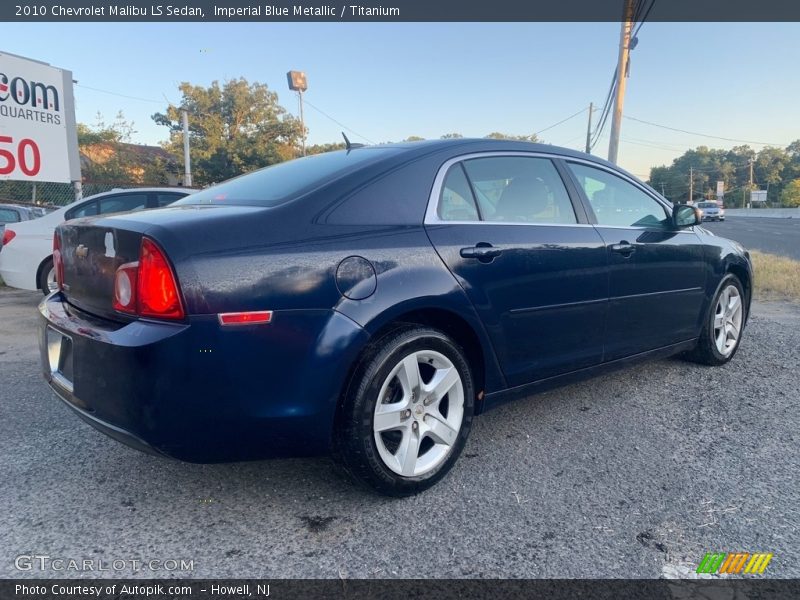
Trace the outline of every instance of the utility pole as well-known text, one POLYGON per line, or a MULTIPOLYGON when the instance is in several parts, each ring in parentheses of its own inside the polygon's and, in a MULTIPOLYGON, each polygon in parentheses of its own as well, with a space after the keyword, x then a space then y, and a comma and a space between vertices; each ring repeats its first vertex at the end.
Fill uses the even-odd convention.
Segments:
POLYGON ((593 103, 590 102, 588 118, 587 130, 585 151, 587 154, 591 153, 591 131, 592 123, 593 103))
POLYGON ((621 124, 628 71, 631 35, 633 25, 634 5, 634 0, 625 0, 625 6, 621 25, 619 51, 616 78, 616 93, 609 145, 608 161, 617 164, 621 124))
MULTIPOLYGON (((751 157, 749 160, 749 179, 748 192, 752 192, 753 188, 753 178, 754 180, 753 171, 753 165, 754 161, 751 157)), ((745 200, 743 196, 743 209, 745 200)))
POLYGON ((190 151, 189 128, 188 115, 188 110, 182 109, 183 140, 184 160, 184 179, 183 184, 186 188, 192 186, 190 151))
POLYGON ((302 131, 302 156, 306 156, 306 131, 304 122, 303 99, 303 90, 298 90, 299 104, 299 114, 301 123, 302 131))
POLYGON ((693 168, 691 165, 690 167, 689 188, 689 192, 688 203, 692 203, 693 195, 693 168))
POLYGON ((302 156, 306 156, 306 130, 304 121, 303 106, 303 93, 308 89, 306 76, 304 72, 298 71, 289 71, 287 74, 287 78, 289 89, 298 93, 299 105, 299 114, 302 131, 302 156))

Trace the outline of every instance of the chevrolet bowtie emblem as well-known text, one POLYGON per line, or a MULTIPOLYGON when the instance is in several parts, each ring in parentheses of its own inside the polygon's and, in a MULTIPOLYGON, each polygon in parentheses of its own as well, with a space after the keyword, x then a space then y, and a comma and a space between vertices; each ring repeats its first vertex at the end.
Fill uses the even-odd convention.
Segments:
POLYGON ((89 250, 85 245, 81 244, 76 248, 75 252, 76 256, 80 258, 85 258, 88 256, 89 250))

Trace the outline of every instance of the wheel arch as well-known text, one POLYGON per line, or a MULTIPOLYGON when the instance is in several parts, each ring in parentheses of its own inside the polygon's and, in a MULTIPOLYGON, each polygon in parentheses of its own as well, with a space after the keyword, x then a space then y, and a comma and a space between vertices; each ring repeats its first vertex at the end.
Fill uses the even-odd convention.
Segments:
POLYGON ((40 262, 37 268, 34 283, 36 289, 40 289, 40 284, 42 272, 45 265, 48 261, 52 260, 52 254, 49 254, 40 262))
POLYGON ((753 290, 753 273, 746 263, 735 261, 730 261, 726 267, 725 273, 735 275, 739 280, 744 288, 746 303, 745 322, 749 319, 750 307, 753 290))
POLYGON ((486 393, 504 388, 505 383, 493 352, 482 340, 481 332, 463 316, 448 308, 425 306, 406 309, 383 320, 375 319, 367 328, 370 333, 370 339, 361 352, 358 360, 354 362, 342 391, 342 396, 346 394, 363 356, 367 354, 381 338, 401 327, 416 326, 426 326, 440 331, 449 337, 463 350, 472 371, 476 393, 475 414, 480 414, 483 410, 483 399, 486 393))

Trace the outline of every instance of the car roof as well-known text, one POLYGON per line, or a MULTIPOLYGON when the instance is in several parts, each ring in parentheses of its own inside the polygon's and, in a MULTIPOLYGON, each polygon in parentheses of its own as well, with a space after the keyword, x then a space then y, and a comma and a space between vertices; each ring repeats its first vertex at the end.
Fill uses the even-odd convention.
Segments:
POLYGON ((409 158, 439 151, 451 150, 454 157, 462 154, 486 152, 524 152, 549 154, 567 158, 572 158, 590 161, 613 169, 639 181, 640 179, 617 165, 593 155, 571 149, 550 144, 528 142, 506 139, 484 138, 458 138, 454 139, 412 141, 353 148, 350 152, 357 152, 390 147, 399 150, 398 154, 405 155, 409 158))

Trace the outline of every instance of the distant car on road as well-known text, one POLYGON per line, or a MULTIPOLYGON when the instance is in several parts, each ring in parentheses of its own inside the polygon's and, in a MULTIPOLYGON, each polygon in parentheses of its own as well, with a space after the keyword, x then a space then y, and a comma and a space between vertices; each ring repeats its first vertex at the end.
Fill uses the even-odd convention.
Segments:
POLYGON ((97 429, 133 447, 198 463, 331 452, 356 479, 387 495, 407 495, 430 487, 450 470, 465 444, 474 416, 509 399, 615 368, 634 360, 685 353, 708 365, 723 365, 735 355, 746 323, 752 287, 752 269, 747 252, 736 243, 704 231, 696 207, 671 204, 651 188, 607 161, 563 148, 508 141, 459 139, 347 149, 286 162, 216 185, 162 209, 65 222, 57 228, 54 243, 59 290, 40 303, 40 345, 43 376, 71 409, 97 429))
POLYGON ((725 221, 725 212, 723 207, 715 201, 706 201, 695 204, 702 211, 702 219, 712 221, 725 221))
POLYGON ((56 226, 66 220, 82 217, 162 207, 182 198, 194 191, 186 188, 137 188, 133 189, 121 189, 99 194, 80 200, 28 222, 16 222, 8 224, 3 235, 3 249, 0 255, 0 276, 8 286, 30 290, 40 289, 46 295, 55 289, 55 276, 52 257, 53 234, 56 226))

